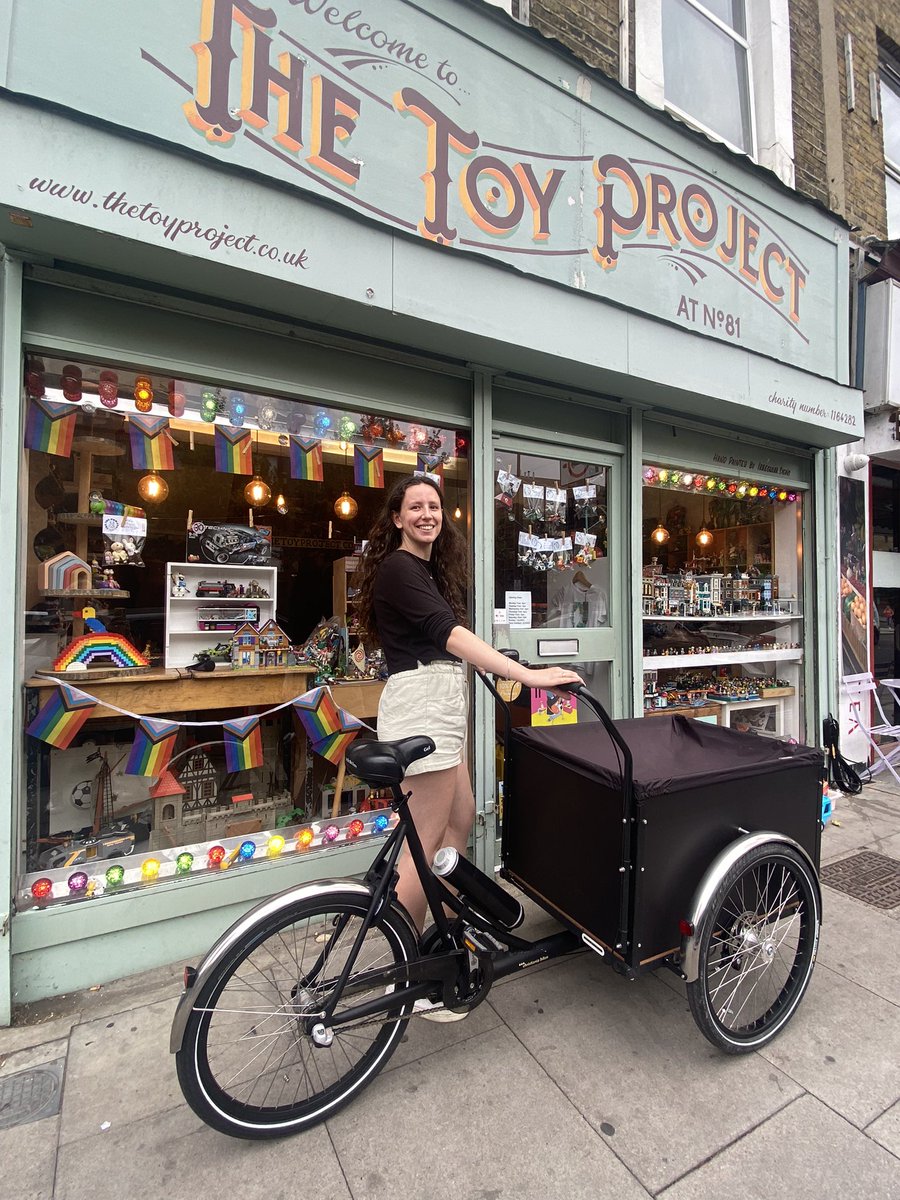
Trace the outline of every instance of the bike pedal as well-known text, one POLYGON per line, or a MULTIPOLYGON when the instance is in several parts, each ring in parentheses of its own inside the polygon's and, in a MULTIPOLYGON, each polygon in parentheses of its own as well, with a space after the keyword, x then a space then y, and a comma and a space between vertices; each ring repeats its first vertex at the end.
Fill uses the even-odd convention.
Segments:
POLYGON ((491 935, 482 930, 476 930, 470 927, 466 927, 463 932, 463 944, 470 952, 476 955, 488 955, 503 950, 504 946, 491 935))

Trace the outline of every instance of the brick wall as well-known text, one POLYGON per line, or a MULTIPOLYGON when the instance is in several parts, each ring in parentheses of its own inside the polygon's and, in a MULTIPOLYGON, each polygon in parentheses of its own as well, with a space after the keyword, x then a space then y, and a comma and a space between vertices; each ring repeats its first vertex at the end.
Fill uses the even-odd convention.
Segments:
POLYGON ((556 39, 589 65, 614 78, 618 77, 619 40, 618 25, 618 0, 530 0, 530 24, 545 35, 556 39))
POLYGON ((818 0, 791 0, 790 9, 793 125, 795 164, 795 186, 799 191, 828 205, 829 191, 825 144, 825 123, 823 106, 822 53, 819 21, 818 0))
POLYGON ((895 0, 841 0, 835 7, 841 93, 841 108, 846 196, 844 216, 854 225, 859 227, 861 237, 873 235, 882 238, 886 236, 882 126, 873 122, 869 80, 870 72, 878 72, 879 34, 900 43, 900 7, 895 0), (852 35, 856 103, 853 111, 847 111, 847 76, 844 58, 844 41, 846 33, 852 35))

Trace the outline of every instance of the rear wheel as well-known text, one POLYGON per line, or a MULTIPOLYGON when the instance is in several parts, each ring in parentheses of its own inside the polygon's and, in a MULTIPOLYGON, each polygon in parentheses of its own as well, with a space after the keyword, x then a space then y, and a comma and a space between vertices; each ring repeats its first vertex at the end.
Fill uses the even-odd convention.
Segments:
POLYGON ((752 849, 731 868, 715 894, 700 929, 699 977, 686 986, 692 1015, 705 1037, 728 1054, 754 1051, 777 1035, 794 1013, 806 989, 814 967, 820 927, 819 893, 811 866, 800 854, 785 845, 770 843, 752 849))
MULTIPOLYGON (((391 1013, 374 1014, 345 1025, 324 1027, 315 1016, 332 992, 368 910, 367 898, 337 889, 329 895, 307 900, 260 923, 245 941, 221 961, 196 998, 176 1060, 179 1080, 187 1102, 208 1125, 233 1136, 255 1139, 284 1136, 310 1127, 334 1114, 372 1080, 400 1042, 413 1002, 391 1013)), ((334 1014, 381 996, 401 985, 379 980, 379 973, 416 957, 415 943, 405 919, 393 908, 386 908, 368 929, 334 1014)))

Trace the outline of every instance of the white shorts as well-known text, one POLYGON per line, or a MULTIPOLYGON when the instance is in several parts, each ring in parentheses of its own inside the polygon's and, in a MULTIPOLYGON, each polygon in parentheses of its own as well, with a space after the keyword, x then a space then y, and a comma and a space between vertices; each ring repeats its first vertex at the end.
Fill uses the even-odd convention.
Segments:
POLYGON ((378 706, 377 727, 379 741, 393 741, 419 734, 430 736, 437 746, 434 753, 412 764, 406 775, 438 771, 455 767, 463 762, 468 723, 468 688, 465 669, 460 662, 438 661, 428 664, 420 664, 416 669, 395 673, 387 681, 378 706))

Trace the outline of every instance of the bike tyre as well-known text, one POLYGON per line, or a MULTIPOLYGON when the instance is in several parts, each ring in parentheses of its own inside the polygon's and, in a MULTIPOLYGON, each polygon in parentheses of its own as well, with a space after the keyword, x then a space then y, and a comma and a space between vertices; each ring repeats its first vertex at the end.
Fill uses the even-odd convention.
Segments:
MULTIPOLYGON (((350 919, 335 946, 349 948, 369 905, 359 893, 337 890, 304 901, 262 920, 215 968, 196 997, 176 1059, 178 1079, 187 1103, 206 1124, 227 1135, 254 1140, 277 1138, 306 1130, 336 1114, 375 1078, 399 1044, 412 1009, 412 1000, 381 1024, 338 1027, 334 1035, 341 1057, 331 1048, 316 1047, 303 1027, 291 989, 298 987, 302 960, 308 966, 321 951, 315 937, 323 937, 336 916, 350 919), (249 1039, 271 1045, 251 1050, 250 1066, 262 1056, 258 1078, 234 1069, 239 1047, 249 1039), (305 1080, 305 1094, 283 1099, 284 1081, 305 1080), (238 1006, 240 995, 251 995, 253 1008, 242 1014, 238 1006), (279 1023, 260 1035, 258 1027, 272 1021, 279 1023), (273 1002, 267 1009, 265 982, 271 989, 273 1002), (302 938, 301 957, 297 955, 299 929, 302 938), (370 1045, 359 1046, 373 1030, 370 1045), (291 1005, 291 1015, 284 1016, 285 1005, 291 1005), (290 968, 281 978, 278 967, 290 968)), ((383 909, 368 930, 348 985, 365 968, 399 965, 417 958, 416 942, 407 921, 394 904, 383 909)), ((330 971, 337 973, 344 959, 338 958, 330 971)), ((369 993, 349 1002, 369 998, 369 993)))
POLYGON ((820 897, 814 870, 803 856, 784 844, 771 842, 755 848, 735 862, 715 893, 700 927, 699 977, 685 986, 690 1009, 698 1028, 711 1043, 729 1055, 756 1051, 773 1039, 794 1015, 809 983, 815 964, 821 920, 820 897), (754 948, 746 949, 746 942, 736 943, 736 929, 767 932, 754 948), (766 983, 755 1007, 743 1013, 759 983, 766 983), (771 960, 766 958, 767 947, 771 947, 771 960), (796 920, 796 932, 788 928, 796 920))

